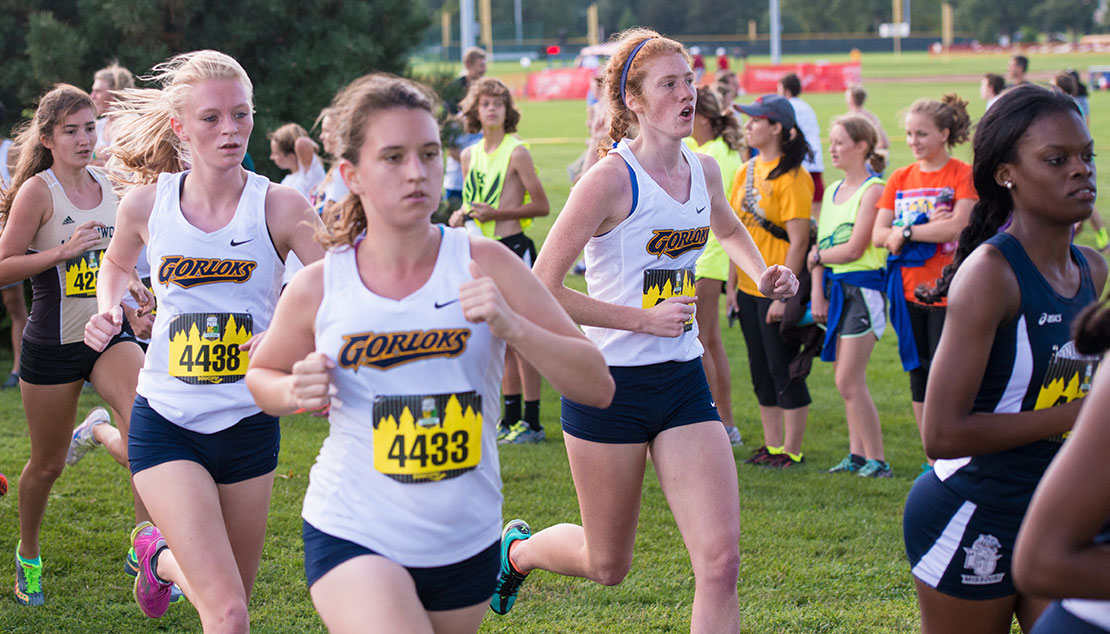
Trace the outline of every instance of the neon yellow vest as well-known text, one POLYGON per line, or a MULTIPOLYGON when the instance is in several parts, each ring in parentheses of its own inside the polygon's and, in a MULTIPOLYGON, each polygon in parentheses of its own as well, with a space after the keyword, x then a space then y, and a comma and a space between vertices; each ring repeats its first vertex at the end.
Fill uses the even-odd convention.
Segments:
MULTIPOLYGON (((470 211, 472 203, 481 202, 498 209, 504 184, 508 174, 508 168, 511 155, 515 148, 522 145, 528 147, 524 141, 513 135, 506 135, 498 147, 491 154, 484 151, 484 141, 480 141, 471 147, 469 166, 463 186, 463 210, 470 211)), ((492 220, 481 222, 475 220, 484 236, 494 238, 496 221, 492 220)), ((522 231, 526 229, 533 223, 531 218, 520 219, 522 231)), ((526 191, 524 202, 530 201, 526 191)))
MULTIPOLYGON (((721 168, 722 178, 726 195, 730 192, 736 174, 743 165, 743 160, 738 152, 729 147, 723 138, 718 137, 699 147, 692 136, 684 140, 687 146, 696 152, 707 154, 715 159, 721 168)), ((728 281, 729 259, 723 248, 710 231, 708 243, 696 263, 695 277, 728 281)))

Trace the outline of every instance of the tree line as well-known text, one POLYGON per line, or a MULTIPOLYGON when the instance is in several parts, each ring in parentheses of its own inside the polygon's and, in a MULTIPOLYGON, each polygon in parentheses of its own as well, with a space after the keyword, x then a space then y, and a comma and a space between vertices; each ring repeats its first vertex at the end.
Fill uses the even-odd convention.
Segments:
MULTIPOLYGON (((769 31, 768 0, 687 0, 677 4, 671 0, 597 0, 600 26, 609 34, 632 26, 645 25, 669 35, 747 34, 749 21, 754 20, 760 33, 769 31)), ((1107 26, 1094 21, 1099 0, 951 0, 955 10, 955 30, 969 32, 985 43, 997 41, 1003 35, 1012 37, 1018 33, 1068 31, 1083 33, 1106 31, 1107 26)), ((892 21, 892 0, 779 0, 783 33, 877 33, 880 24, 892 21)), ((542 24, 543 37, 555 39, 561 30, 574 36, 586 34, 586 9, 595 0, 563 0, 559 2, 522 2, 524 22, 542 24)), ((910 23, 914 32, 940 32, 942 0, 916 0, 911 3, 910 23)), ((491 0, 494 22, 513 22, 514 0, 491 0)), ((434 13, 445 9, 457 19, 459 0, 425 0, 434 13)))

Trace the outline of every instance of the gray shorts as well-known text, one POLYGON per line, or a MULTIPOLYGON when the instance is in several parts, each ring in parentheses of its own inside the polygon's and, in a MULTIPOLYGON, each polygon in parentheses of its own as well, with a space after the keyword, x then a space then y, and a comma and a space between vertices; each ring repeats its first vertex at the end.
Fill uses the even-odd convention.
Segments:
POLYGON ((844 296, 844 303, 836 329, 837 335, 841 337, 858 337, 873 332, 876 339, 880 339, 886 327, 886 296, 882 291, 845 284, 843 284, 844 296))

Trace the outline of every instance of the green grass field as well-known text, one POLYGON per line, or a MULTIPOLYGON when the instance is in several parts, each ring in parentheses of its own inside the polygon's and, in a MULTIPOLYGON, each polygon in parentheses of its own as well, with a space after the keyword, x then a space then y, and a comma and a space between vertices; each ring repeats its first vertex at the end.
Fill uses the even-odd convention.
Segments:
MULTIPOLYGON (((883 424, 887 453, 896 477, 882 482, 823 473, 847 452, 842 403, 834 387, 830 365, 817 362, 809 381, 813 402, 805 447, 807 466, 786 473, 761 470, 740 464, 761 438, 740 329, 724 329, 732 366, 734 414, 748 445, 736 450, 742 514, 740 601, 745 633, 917 632, 917 603, 902 548, 900 511, 923 457, 909 405, 908 382, 898 363, 893 334, 878 344, 868 374, 883 424)), ((11 596, 12 568, 0 573, 7 590, 0 602, 0 632, 34 633, 155 631, 188 632, 201 630, 194 608, 176 605, 158 622, 144 618, 131 598, 130 580, 121 569, 131 522, 125 472, 101 450, 65 472, 54 487, 42 535, 47 605, 33 610, 19 607, 11 596)), ((633 569, 623 584, 611 588, 540 572, 530 577, 513 612, 503 618, 490 613, 480 631, 528 633, 687 632, 694 585, 686 552, 657 483, 649 467, 633 569)), ((283 438, 264 557, 251 606, 254 632, 324 632, 304 586, 299 512, 309 470, 326 430, 326 422, 305 415, 283 420, 283 438)), ((558 423, 558 395, 545 387, 542 416, 550 441, 540 446, 505 447, 501 452, 506 518, 525 517, 536 528, 580 519, 558 423)), ((18 537, 16 494, 18 475, 29 453, 26 425, 17 392, 0 391, 0 470, 10 479, 11 492, 0 500, 0 549, 10 557, 18 537)), ((913 100, 955 90, 971 100, 973 116, 982 113, 976 82, 949 83, 939 77, 934 83, 872 82, 869 107, 879 114, 892 141, 892 166, 910 162, 895 115, 913 100)), ((1005 56, 956 57, 947 65, 923 55, 906 55, 900 61, 888 56, 864 56, 865 78, 922 75, 957 76, 1004 68, 1005 56)), ((540 243, 570 191, 565 168, 585 147, 583 143, 537 143, 531 147, 554 210, 530 231, 540 243)), ((523 138, 564 139, 584 136, 584 108, 581 102, 523 103, 523 138)), ((1108 151, 1105 132, 1110 131, 1110 96, 1099 92, 1091 96, 1097 152, 1108 151)), ((806 94, 823 124, 844 110, 841 94, 806 94)), ((1096 57, 1034 57, 1033 69, 1098 64, 1096 57)), ((82 396, 82 414, 100 401, 93 393, 82 396)), ((11 358, 0 353, 0 368, 6 368, 11 358)), ((513 72, 499 63, 493 71, 513 72)), ((969 158, 967 146, 957 154, 969 158)), ((838 177, 830 170, 826 183, 838 177)), ((1090 243, 1089 231, 1079 240, 1090 243)))

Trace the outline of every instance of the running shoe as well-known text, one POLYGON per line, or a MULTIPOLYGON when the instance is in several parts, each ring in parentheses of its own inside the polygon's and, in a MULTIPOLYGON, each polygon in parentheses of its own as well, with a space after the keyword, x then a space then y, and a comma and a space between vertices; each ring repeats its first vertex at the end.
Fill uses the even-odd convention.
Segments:
POLYGON ((504 419, 498 420, 497 431, 497 441, 499 442, 506 438, 512 431, 512 426, 505 423, 504 419))
POLYGON ((71 466, 76 464, 90 451, 102 444, 93 436, 93 429, 97 425, 110 423, 110 416, 104 408, 96 407, 91 410, 81 424, 74 430, 66 459, 66 464, 71 466))
POLYGON ((859 470, 857 476, 867 478, 892 478, 892 470, 888 463, 884 461, 869 459, 859 470))
POLYGON ((19 556, 19 546, 17 545, 15 556, 16 580, 14 590, 18 603, 25 606, 38 606, 44 604, 44 596, 41 585, 42 566, 41 562, 37 565, 28 563, 19 556))
POLYGON ((730 445, 735 446, 743 445, 743 442, 741 433, 736 426, 727 426, 725 427, 730 443, 730 445))
POLYGON ((747 464, 760 465, 766 464, 773 456, 766 445, 763 445, 753 452, 751 456, 743 462, 747 464))
POLYGON ((167 546, 159 531, 153 524, 148 524, 141 527, 134 540, 134 547, 139 556, 139 573, 135 578, 133 594, 140 608, 147 617, 158 618, 164 615, 169 606, 173 584, 158 579, 152 567, 152 560, 157 553, 167 546))
POLYGON ((513 426, 510 433, 504 438, 498 441, 499 444, 526 444, 543 442, 547 437, 543 428, 536 430, 532 429, 526 422, 520 421, 513 426))
POLYGON ((18 387, 19 383, 19 376, 18 372, 11 372, 7 378, 0 387, 0 389, 8 389, 18 387))
POLYGON ((862 465, 853 460, 851 456, 847 456, 841 460, 838 464, 832 467, 827 470, 828 473, 854 473, 860 470, 862 465))
POLYGON ((531 533, 529 525, 522 519, 514 519, 505 526, 502 534, 501 545, 501 560, 499 577, 495 591, 490 602, 490 607, 495 613, 503 615, 508 613, 514 605, 517 593, 527 574, 518 572, 512 565, 509 558, 510 545, 515 541, 528 539, 531 533))
POLYGON ((800 455, 796 460, 784 451, 783 453, 772 455, 769 460, 761 465, 768 468, 777 469, 786 469, 801 466, 805 461, 804 455, 800 455))
MULTIPOLYGON (((134 578, 138 575, 139 569, 139 561, 133 546, 132 546, 125 557, 124 572, 129 576, 134 578)), ((181 591, 177 584, 172 585, 170 603, 172 605, 180 603, 186 600, 185 594, 181 591)), ((131 542, 133 545, 135 536, 146 526, 152 523, 148 521, 143 521, 131 531, 131 542)))

